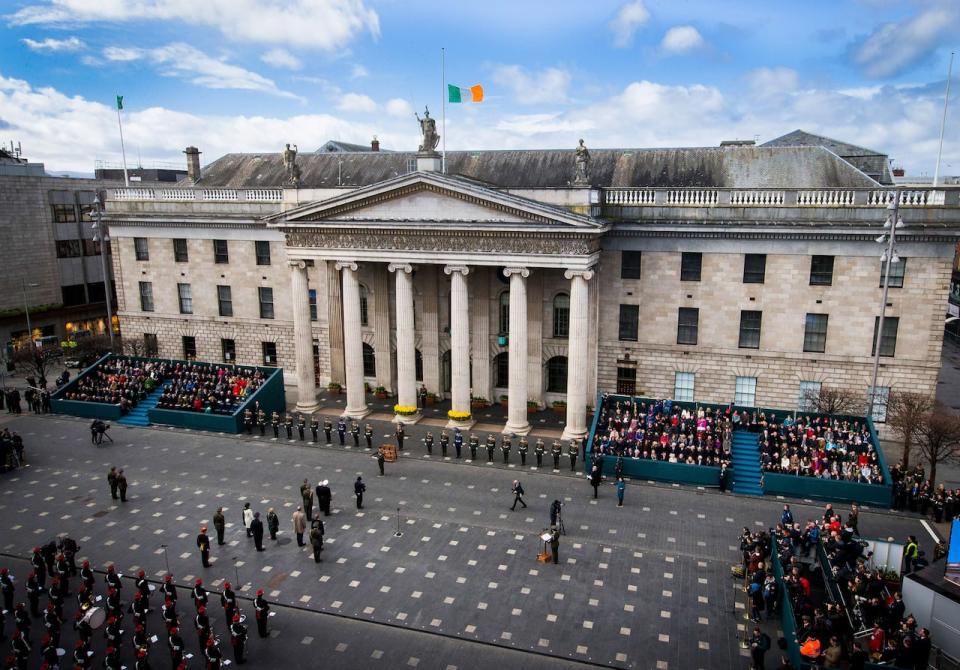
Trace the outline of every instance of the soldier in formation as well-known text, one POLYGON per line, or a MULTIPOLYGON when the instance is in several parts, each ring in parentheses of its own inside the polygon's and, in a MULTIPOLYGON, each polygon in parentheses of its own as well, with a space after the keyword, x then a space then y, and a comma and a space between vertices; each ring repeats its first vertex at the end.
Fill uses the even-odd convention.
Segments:
POLYGON ((519 442, 518 451, 520 455, 521 461, 521 465, 525 466, 526 462, 526 458, 528 450, 528 441, 526 436, 521 436, 519 442))

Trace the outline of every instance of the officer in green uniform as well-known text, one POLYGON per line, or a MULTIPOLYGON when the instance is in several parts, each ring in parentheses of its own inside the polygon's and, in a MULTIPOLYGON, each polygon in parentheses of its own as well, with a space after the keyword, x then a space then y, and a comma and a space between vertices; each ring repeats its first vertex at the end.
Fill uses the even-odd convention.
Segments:
POLYGON ((440 437, 440 442, 442 457, 446 458, 447 454, 447 450, 449 445, 449 436, 445 430, 442 430, 440 437))
POLYGON ((317 419, 315 415, 311 415, 310 428, 312 436, 312 441, 315 445, 318 441, 318 434, 319 424, 317 419))
POLYGON ((486 447, 488 458, 488 462, 492 462, 493 460, 494 451, 496 447, 496 439, 493 434, 488 434, 487 442, 486 443, 486 447))
POLYGON ((371 424, 367 422, 364 433, 367 445, 367 449, 372 449, 373 433, 373 428, 371 424))
POLYGON ((288 440, 293 440, 293 423, 294 423, 292 415, 288 411, 285 416, 284 422, 286 430, 286 435, 288 440))
POLYGON ((297 424, 298 434, 300 441, 304 441, 305 437, 304 438, 305 433, 306 421, 302 413, 298 413, 297 424))
POLYGON ((504 434, 501 438, 501 444, 500 448, 502 453, 503 463, 506 464, 509 462, 509 455, 512 444, 512 434, 504 434))
POLYGON ((402 423, 398 423, 396 428, 395 435, 397 442, 398 450, 401 451, 403 450, 403 446, 405 435, 404 427, 402 423))
POLYGON ((543 440, 538 438, 535 447, 535 453, 537 461, 537 466, 538 468, 542 467, 542 459, 545 452, 545 449, 543 440))
POLYGON ((577 442, 575 439, 571 439, 568 448, 568 455, 570 459, 571 471, 576 471, 576 463, 579 452, 579 447, 577 442))
POLYGON ((248 435, 252 434, 253 416, 252 412, 249 408, 244 411, 243 420, 244 426, 246 431, 248 435))
POLYGON ((274 439, 279 439, 279 427, 281 420, 278 412, 274 411, 271 416, 271 421, 274 435, 274 439))
POLYGON ((325 417, 323 424, 323 431, 324 429, 326 443, 328 446, 332 444, 332 432, 333 426, 332 421, 329 417, 325 417))
POLYGON ((525 466, 526 462, 526 458, 528 450, 528 441, 526 436, 521 436, 518 449, 521 459, 521 465, 525 466))
POLYGON ((562 454, 562 448, 561 444, 559 440, 553 440, 551 452, 553 457, 554 463, 554 469, 558 471, 560 463, 560 458, 562 454))
POLYGON ((351 427, 351 433, 354 443, 354 447, 359 448, 360 434, 360 429, 359 424, 356 420, 352 420, 351 427))
POLYGON ((479 438, 475 434, 471 434, 469 438, 469 447, 471 455, 471 460, 474 461, 476 460, 476 455, 477 449, 479 445, 479 438))
POLYGON ((427 450, 428 454, 432 455, 432 451, 434 442, 434 438, 432 432, 428 432, 424 440, 427 450))
POLYGON ((260 432, 262 438, 265 434, 265 429, 267 422, 267 417, 265 411, 262 409, 260 409, 257 414, 257 422, 260 432))

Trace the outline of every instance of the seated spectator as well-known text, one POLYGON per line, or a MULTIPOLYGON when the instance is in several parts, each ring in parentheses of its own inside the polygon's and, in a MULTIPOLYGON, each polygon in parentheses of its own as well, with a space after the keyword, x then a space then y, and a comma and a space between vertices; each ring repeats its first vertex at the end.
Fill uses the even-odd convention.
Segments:
POLYGON ((126 412, 149 395, 150 390, 165 377, 168 364, 161 362, 143 361, 138 359, 123 357, 116 357, 97 365, 77 380, 75 387, 62 397, 67 400, 103 403, 121 406, 121 412, 126 412))
POLYGON ((170 371, 164 386, 164 391, 157 403, 157 408, 198 412, 224 414, 232 414, 238 410, 248 396, 254 393, 264 381, 264 374, 255 368, 243 368, 214 364, 198 363, 176 364, 170 371))

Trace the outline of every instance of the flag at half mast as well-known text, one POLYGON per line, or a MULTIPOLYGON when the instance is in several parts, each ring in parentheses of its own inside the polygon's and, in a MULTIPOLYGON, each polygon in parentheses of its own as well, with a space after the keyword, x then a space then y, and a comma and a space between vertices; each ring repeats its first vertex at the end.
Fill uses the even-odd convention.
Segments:
POLYGON ((468 88, 462 88, 448 83, 448 102, 453 103, 473 102, 478 103, 483 101, 484 92, 482 86, 478 84, 468 88))

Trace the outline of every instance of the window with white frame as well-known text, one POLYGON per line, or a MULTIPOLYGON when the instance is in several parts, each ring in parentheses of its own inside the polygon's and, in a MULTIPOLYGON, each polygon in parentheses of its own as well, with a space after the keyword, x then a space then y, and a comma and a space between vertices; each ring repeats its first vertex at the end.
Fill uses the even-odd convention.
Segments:
POLYGON ((890 386, 877 386, 875 394, 872 391, 872 387, 867 388, 868 400, 872 395, 872 404, 871 417, 874 422, 879 423, 885 423, 887 419, 887 412, 890 390, 890 386))
POLYGON ((816 408, 815 401, 819 397, 822 387, 822 383, 818 381, 800 381, 798 407, 802 411, 812 411, 816 408))
POLYGON ((678 401, 683 401, 692 402, 694 399, 695 377, 695 373, 685 372, 675 372, 675 384, 674 399, 678 401))
POLYGON ((756 403, 756 393, 757 377, 737 376, 735 386, 735 395, 734 404, 741 406, 754 407, 756 403))

